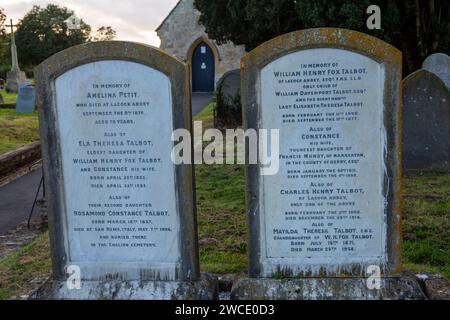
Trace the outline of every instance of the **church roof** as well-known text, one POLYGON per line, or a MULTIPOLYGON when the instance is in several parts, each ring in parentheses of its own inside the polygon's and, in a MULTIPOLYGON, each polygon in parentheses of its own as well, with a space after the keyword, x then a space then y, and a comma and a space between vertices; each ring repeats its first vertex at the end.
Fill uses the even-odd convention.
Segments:
POLYGON ((158 32, 160 30, 167 20, 172 14, 181 3, 184 0, 179 0, 177 4, 174 7, 169 13, 163 21, 156 29, 155 31, 158 32))

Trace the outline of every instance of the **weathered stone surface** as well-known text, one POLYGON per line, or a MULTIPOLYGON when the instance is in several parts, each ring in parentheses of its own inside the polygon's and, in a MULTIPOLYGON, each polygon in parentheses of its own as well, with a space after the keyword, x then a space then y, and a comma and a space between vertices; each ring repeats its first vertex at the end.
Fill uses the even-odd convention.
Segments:
POLYGON ((240 60, 246 52, 244 46, 236 46, 232 43, 228 42, 220 45, 213 40, 209 39, 204 27, 199 23, 200 12, 194 8, 193 4, 194 0, 181 0, 172 11, 156 31, 161 40, 160 48, 165 51, 185 61, 190 64, 193 52, 197 45, 203 41, 209 45, 213 51, 215 56, 215 76, 216 82, 227 72, 235 69, 239 69, 240 60))
POLYGON ((405 170, 414 169, 425 169, 450 170, 450 92, 439 78, 434 74, 425 70, 419 70, 406 78, 403 82, 403 166, 405 170))
POLYGON ((29 166, 41 159, 41 147, 40 142, 34 142, 18 149, 4 154, 0 155, 0 180, 20 169, 25 166, 29 166))
POLYGON ((37 105, 39 109, 50 236, 52 247, 53 273, 54 284, 49 286, 57 291, 49 295, 55 298, 77 298, 77 293, 65 291, 61 285, 69 278, 68 267, 79 269, 79 279, 87 289, 79 295, 95 300, 97 294, 129 298, 128 293, 135 294, 137 298, 166 298, 175 293, 187 298, 202 286, 200 282, 193 175, 193 166, 188 164, 175 165, 171 158, 173 129, 191 129, 191 118, 188 65, 156 48, 135 43, 112 41, 85 44, 62 51, 45 61, 36 70, 37 105), (107 279, 119 289, 111 291, 107 279), (178 292, 186 288, 185 295, 178 292), (157 290, 152 297, 151 290, 157 290))
POLYGON ((231 300, 422 300, 426 298, 416 280, 412 278, 402 277, 388 277, 381 280, 381 290, 370 290, 367 286, 367 279, 361 278, 316 278, 294 279, 279 280, 271 279, 253 279, 245 278, 238 281, 233 288, 231 296, 231 300))
POLYGON ((20 87, 19 92, 16 104, 16 113, 21 114, 31 114, 34 112, 35 108, 35 88, 31 86, 25 86, 21 88, 20 87))
POLYGON ((249 219, 250 279, 240 281, 233 289, 232 297, 250 299, 346 299, 413 298, 417 282, 401 278, 401 157, 401 78, 402 54, 396 48, 380 40, 361 33, 342 29, 320 28, 289 33, 267 42, 246 55, 241 61, 242 75, 242 100, 245 129, 279 130, 280 142, 279 170, 271 171, 268 166, 247 164, 247 208, 249 219), (384 287, 376 293, 365 292, 366 279, 374 274, 375 270, 379 271, 384 287), (293 279, 284 281, 270 280, 279 277, 293 279))
POLYGON ((23 71, 17 70, 13 70, 7 73, 6 91, 10 93, 18 93, 20 84, 25 84, 26 80, 26 75, 23 71))
POLYGON ((332 276, 366 276, 368 266, 379 266, 383 275, 396 275, 400 271, 401 213, 400 201, 401 169, 400 165, 401 121, 401 102, 400 89, 402 57, 397 49, 382 41, 364 34, 342 29, 325 28, 293 32, 274 39, 260 46, 245 56, 242 61, 242 99, 246 129, 280 129, 280 170, 273 175, 263 175, 262 165, 247 165, 247 208, 250 219, 250 277, 269 277, 281 274, 288 277, 303 276, 309 277, 332 276), (353 188, 364 190, 359 193, 341 192, 353 188), (325 159, 342 159, 346 161, 331 163, 325 159), (351 159, 345 156, 349 153, 362 156, 351 159), (338 211, 347 213, 336 218, 338 211), (357 230, 353 235, 344 230, 357 230), (364 235, 364 229, 372 231, 364 235), (344 171, 351 174, 338 175, 344 171))
POLYGON ((201 281, 190 282, 172 281, 82 281, 80 290, 74 289, 70 291, 65 281, 49 281, 37 291, 31 295, 30 299, 39 300, 215 300, 218 296, 218 292, 217 279, 207 274, 202 274, 201 281))
POLYGON ((240 71, 238 68, 237 70, 233 70, 226 73, 223 76, 219 81, 219 84, 223 85, 222 86, 222 92, 223 94, 231 99, 233 99, 239 95, 240 93, 241 78, 240 77, 240 71))
POLYGON ((425 59, 422 68, 437 75, 445 84, 450 91, 450 56, 443 53, 437 53, 431 55, 425 59))
POLYGON ((450 300, 450 284, 448 280, 444 278, 441 274, 435 273, 423 273, 415 275, 424 290, 426 295, 429 300, 450 300))

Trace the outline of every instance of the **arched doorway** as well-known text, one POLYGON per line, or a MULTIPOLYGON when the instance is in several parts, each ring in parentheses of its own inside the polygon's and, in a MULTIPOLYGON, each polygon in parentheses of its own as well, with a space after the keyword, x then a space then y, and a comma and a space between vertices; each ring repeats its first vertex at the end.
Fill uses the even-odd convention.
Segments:
POLYGON ((192 56, 192 88, 193 92, 213 92, 215 85, 215 59, 214 54, 211 48, 204 42, 200 42, 195 49, 192 56))

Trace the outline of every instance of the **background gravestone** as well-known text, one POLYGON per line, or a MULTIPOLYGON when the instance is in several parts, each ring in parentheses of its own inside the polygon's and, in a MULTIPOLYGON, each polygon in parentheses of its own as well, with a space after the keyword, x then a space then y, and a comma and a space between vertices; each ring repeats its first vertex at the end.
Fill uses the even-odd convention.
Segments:
POLYGON ((450 91, 450 57, 443 53, 437 53, 431 55, 425 59, 424 63, 422 68, 437 75, 445 84, 450 91))
POLYGON ((427 169, 450 170, 450 92, 440 78, 434 74, 425 70, 419 70, 407 77, 403 82, 403 166, 405 170, 412 169, 427 169))
POLYGON ((191 129, 191 116, 187 65, 155 48, 138 44, 114 41, 81 45, 62 51, 47 60, 36 69, 39 113, 53 263, 53 279, 35 294, 34 298, 65 299, 210 299, 215 296, 215 283, 206 277, 201 278, 199 270, 193 171, 193 165, 174 165, 171 159, 173 129, 191 129), (81 279, 81 288, 74 289, 69 285, 74 278, 81 279))
POLYGON ((400 203, 401 169, 401 101, 400 90, 402 57, 398 50, 376 38, 349 30, 326 28, 293 32, 267 42, 245 56, 242 61, 242 89, 245 129, 278 129, 280 136, 280 168, 274 175, 263 174, 264 165, 247 165, 247 207, 249 219, 250 278, 242 278, 233 286, 232 299, 412 299, 425 297, 415 279, 401 277, 401 207, 400 203), (372 287, 371 277, 377 269, 380 273, 380 287, 372 287))
POLYGON ((3 97, 0 93, 0 104, 3 104, 4 102, 3 97))
POLYGON ((237 70, 233 70, 228 72, 219 80, 219 84, 222 84, 222 93, 232 99, 237 96, 240 92, 240 83, 241 85, 240 76, 240 71, 238 68, 237 70))
POLYGON ((21 114, 31 114, 34 112, 35 108, 35 88, 31 86, 27 86, 20 88, 16 104, 16 113, 21 114))

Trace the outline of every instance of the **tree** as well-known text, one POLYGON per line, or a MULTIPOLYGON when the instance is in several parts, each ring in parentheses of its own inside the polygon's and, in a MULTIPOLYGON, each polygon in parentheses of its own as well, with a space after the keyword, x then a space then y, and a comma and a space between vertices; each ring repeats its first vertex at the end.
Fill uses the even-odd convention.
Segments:
POLYGON ((0 36, 2 36, 4 35, 6 30, 5 27, 6 16, 4 12, 4 9, 0 7, 0 36))
POLYGON ((115 39, 117 34, 117 32, 110 26, 104 27, 106 26, 103 26, 98 29, 93 37, 91 37, 90 41, 110 41, 115 39))
POLYGON ((301 29, 302 25, 299 20, 296 12, 295 1, 289 0, 217 0, 213 1, 207 0, 196 0, 195 5, 201 13, 200 22, 204 25, 209 36, 220 43, 228 41, 232 41, 236 44, 242 44, 246 46, 247 50, 251 50, 263 42, 281 34, 296 30, 301 29))
POLYGON ((404 0, 397 0, 396 2, 402 19, 402 23, 399 32, 399 46, 402 50, 410 72, 414 71, 415 69, 419 68, 424 59, 429 55, 436 52, 442 52, 450 54, 450 1, 446 0, 416 0, 412 1, 404 0))
POLYGON ((450 53, 450 0, 335 0, 331 1, 323 0, 195 0, 195 6, 201 13, 200 22, 204 25, 209 36, 219 42, 231 41, 239 45, 245 45, 247 50, 251 50, 260 44, 274 37, 291 31, 309 28, 324 27, 340 27, 360 31, 380 38, 398 47, 405 54, 405 72, 409 73, 419 68, 423 60, 430 54, 440 51, 450 53), (368 30, 366 23, 368 16, 365 11, 371 4, 379 5, 382 10, 382 30, 368 30))
POLYGON ((85 43, 89 38, 91 30, 90 26, 81 20, 79 29, 69 29, 66 22, 73 14, 69 9, 50 4, 45 9, 35 5, 30 12, 28 12, 20 22, 16 34, 16 42, 21 65, 28 66, 34 66, 39 64, 52 55, 60 51, 75 45, 85 43))
POLYGON ((6 16, 3 8, 0 8, 0 78, 5 78, 6 76, 6 72, 9 71, 9 64, 7 63, 8 57, 8 47, 9 39, 7 35, 6 34, 6 28, 5 26, 6 16))

